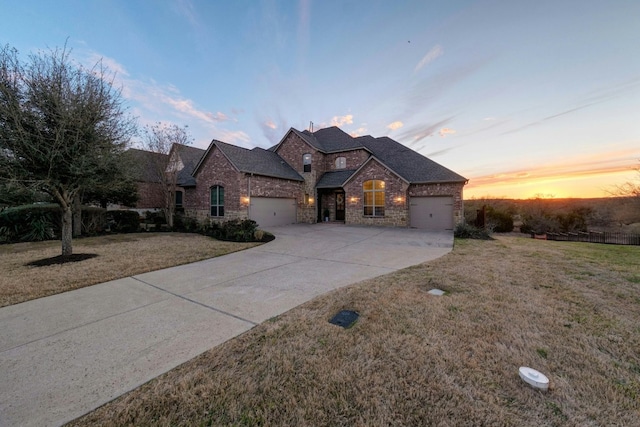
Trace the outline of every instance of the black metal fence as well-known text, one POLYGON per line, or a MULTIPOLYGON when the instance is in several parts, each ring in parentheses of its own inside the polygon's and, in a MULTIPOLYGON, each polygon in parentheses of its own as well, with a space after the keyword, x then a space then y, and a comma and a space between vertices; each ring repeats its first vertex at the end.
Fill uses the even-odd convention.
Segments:
POLYGON ((546 233, 546 240, 583 242, 608 244, 629 245, 640 245, 640 234, 632 234, 612 232, 575 232, 571 233, 546 233))

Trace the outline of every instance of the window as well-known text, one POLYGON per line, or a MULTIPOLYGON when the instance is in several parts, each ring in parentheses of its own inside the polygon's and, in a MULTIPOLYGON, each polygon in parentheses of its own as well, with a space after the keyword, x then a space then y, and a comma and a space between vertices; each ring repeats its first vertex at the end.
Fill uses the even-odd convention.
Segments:
POLYGON ((346 167, 346 158, 344 157, 337 157, 335 161, 335 168, 338 169, 345 169, 346 167))
POLYGON ((310 154, 304 154, 303 157, 303 171, 305 172, 309 172, 311 171, 311 167, 312 155, 310 154))
POLYGON ((224 187, 220 186, 213 186, 210 191, 211 207, 211 211, 210 215, 213 217, 220 217, 224 216, 224 187))
POLYGON ((183 207, 183 192, 181 191, 176 191, 175 196, 175 207, 178 208, 178 209, 183 207))
POLYGON ((368 180, 363 183, 364 213, 365 216, 384 216, 385 196, 385 182, 381 180, 368 180))

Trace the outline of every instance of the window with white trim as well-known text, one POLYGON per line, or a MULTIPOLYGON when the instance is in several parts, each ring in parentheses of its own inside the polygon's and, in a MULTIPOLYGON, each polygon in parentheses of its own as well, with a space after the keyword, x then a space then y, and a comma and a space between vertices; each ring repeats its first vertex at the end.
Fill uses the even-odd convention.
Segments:
POLYGON ((211 206, 210 215, 213 217, 224 217, 224 187, 217 185, 210 188, 210 194, 211 206))
POLYGON ((380 217, 384 217, 385 201, 385 182, 381 180, 368 180, 363 183, 363 198, 364 216, 380 217))
POLYGON ((346 158, 344 157, 337 157, 335 161, 335 169, 345 169, 346 167, 346 158))

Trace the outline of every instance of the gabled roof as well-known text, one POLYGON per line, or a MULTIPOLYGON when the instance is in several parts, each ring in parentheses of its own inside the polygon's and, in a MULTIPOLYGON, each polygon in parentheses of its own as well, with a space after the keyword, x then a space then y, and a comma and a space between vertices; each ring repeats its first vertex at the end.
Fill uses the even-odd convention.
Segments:
POLYGON ((387 166, 397 174, 410 183, 414 184, 419 183, 448 182, 467 182, 466 178, 435 162, 428 158, 388 137, 376 138, 369 136, 355 138, 364 146, 382 163, 387 166))
POLYGON ((355 170, 339 170, 337 171, 329 171, 324 173, 320 178, 317 183, 316 188, 333 188, 342 187, 347 180, 357 171, 355 170))
POLYGON ((305 181, 302 177, 276 153, 262 148, 247 149, 222 142, 221 141, 213 140, 206 153, 202 157, 194 170, 194 175, 206 156, 210 152, 215 145, 239 172, 248 173, 298 181, 305 181))
POLYGON ((361 149, 365 148, 352 137, 337 127, 332 127, 324 128, 312 133, 306 130, 302 131, 292 128, 289 130, 278 144, 269 148, 269 151, 277 151, 278 148, 291 132, 293 132, 309 145, 319 151, 326 154, 331 153, 349 151, 356 149, 361 149))
MULTIPOLYGON (((271 151, 276 151, 289 134, 293 132, 312 147, 323 153, 334 153, 362 149, 368 151, 380 162, 406 181, 410 183, 455 182, 466 182, 467 179, 392 139, 388 137, 375 138, 369 135, 354 138, 335 126, 321 129, 312 133, 308 131, 298 131, 292 127, 278 145, 270 148, 271 151)), ((321 178, 320 184, 325 185, 321 178)))
POLYGON ((159 174, 160 172, 165 166, 168 160, 168 155, 154 152, 131 148, 130 147, 125 153, 136 167, 134 178, 137 181, 143 182, 160 183, 161 181, 159 174))
POLYGON ((177 184, 184 187, 196 185, 196 181, 193 175, 194 169, 207 150, 175 143, 172 147, 180 158, 184 167, 178 173, 177 180, 177 184))

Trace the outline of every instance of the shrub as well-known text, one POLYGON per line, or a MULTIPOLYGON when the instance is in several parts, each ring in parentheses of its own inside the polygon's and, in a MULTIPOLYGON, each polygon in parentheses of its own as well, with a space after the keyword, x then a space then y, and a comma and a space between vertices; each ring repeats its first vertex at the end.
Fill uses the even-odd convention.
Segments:
POLYGON ((107 225, 106 209, 100 207, 88 206, 82 206, 82 230, 83 234, 94 235, 103 233, 107 225))
POLYGON ((198 231, 200 227, 199 223, 198 223, 197 219, 191 217, 185 216, 182 214, 174 214, 173 229, 175 231, 192 233, 198 231))
POLYGON ((498 210, 492 207, 487 207, 486 213, 487 219, 488 227, 495 232, 509 232, 513 231, 514 227, 513 215, 506 211, 498 210))
POLYGON ((464 222, 462 222, 457 224, 454 230, 454 237, 468 239, 476 239, 487 240, 491 239, 490 235, 485 229, 476 227, 464 222))
POLYGON ((20 241, 39 241, 53 239, 60 230, 60 216, 61 212, 58 204, 31 204, 4 209, 0 214, 0 242, 6 243, 20 241))
POLYGON ((107 220, 110 227, 111 231, 122 233, 131 233, 139 231, 140 225, 140 217, 138 213, 134 211, 124 210, 107 211, 107 220))
POLYGON ((249 242, 256 241, 254 236, 257 229, 257 224, 255 221, 247 219, 243 220, 235 219, 237 220, 231 220, 221 223, 214 223, 212 224, 204 230, 204 234, 215 238, 219 240, 242 242, 249 242))

